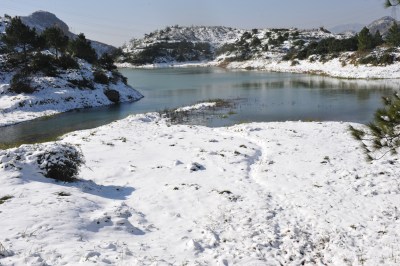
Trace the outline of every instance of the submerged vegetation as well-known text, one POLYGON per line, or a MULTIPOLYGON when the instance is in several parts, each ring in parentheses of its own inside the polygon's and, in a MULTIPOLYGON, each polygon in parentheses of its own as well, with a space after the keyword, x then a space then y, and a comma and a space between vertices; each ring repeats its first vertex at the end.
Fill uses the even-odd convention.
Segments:
POLYGON ((183 124, 187 123, 191 124, 199 118, 204 118, 209 117, 215 115, 221 118, 223 118, 225 114, 218 113, 221 111, 228 110, 228 114, 231 115, 235 114, 232 109, 236 104, 236 100, 214 99, 210 99, 206 101, 202 101, 194 105, 193 104, 193 108, 184 109, 180 108, 170 109, 165 109, 158 112, 161 116, 167 118, 171 124, 183 124))

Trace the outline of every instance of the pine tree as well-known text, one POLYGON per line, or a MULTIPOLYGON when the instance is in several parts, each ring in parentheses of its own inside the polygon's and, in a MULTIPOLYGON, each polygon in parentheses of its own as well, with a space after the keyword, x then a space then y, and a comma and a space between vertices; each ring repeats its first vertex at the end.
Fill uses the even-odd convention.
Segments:
POLYGON ((360 32, 358 36, 358 50, 361 51, 369 50, 373 48, 374 48, 374 41, 372 36, 370 33, 369 29, 366 27, 364 27, 360 32))
POLYGON ((386 0, 384 5, 385 5, 386 8, 394 6, 396 6, 400 5, 400 0, 386 0))
POLYGON ((59 51, 64 52, 67 47, 69 39, 68 38, 59 27, 52 27, 51 28, 47 28, 42 34, 46 42, 47 46, 55 49, 56 53, 56 58, 58 58, 58 53, 59 51))
POLYGON ((395 21, 392 26, 389 30, 386 38, 386 42, 391 45, 396 47, 399 46, 400 46, 400 30, 397 23, 395 21))
POLYGON ((95 51, 92 47, 90 41, 88 41, 83 33, 81 33, 73 40, 69 43, 69 50, 72 54, 73 55, 77 57, 85 60, 89 62, 89 63, 93 63, 97 61, 97 56, 95 51))
MULTIPOLYGON (((373 152, 381 151, 384 153, 380 157, 384 156, 386 153, 391 152, 392 154, 396 154, 397 150, 400 146, 400 98, 399 94, 395 94, 392 98, 383 97, 384 103, 384 108, 379 109, 375 112, 374 121, 367 125, 368 129, 356 129, 350 126, 350 130, 354 138, 360 141, 369 160, 376 159, 372 157, 373 152)), ((390 44, 396 46, 400 46, 400 35, 397 23, 395 21, 389 31, 386 41, 390 44)), ((400 0, 387 0, 385 6, 387 7, 400 5, 400 0)))
POLYGON ((385 153, 391 152, 393 154, 397 154, 397 150, 400 146, 400 127, 399 129, 400 121, 400 97, 397 93, 393 98, 383 98, 385 107, 376 111, 374 121, 368 125, 368 130, 356 129, 350 125, 351 134, 358 140, 361 141, 363 147, 369 160, 375 159, 370 155, 374 152, 381 150, 385 153), (372 143, 369 146, 368 143, 372 143))
POLYGON ((373 43, 374 47, 381 45, 384 43, 382 36, 383 35, 381 35, 379 30, 378 29, 373 37, 373 43))
POLYGON ((37 37, 35 30, 30 28, 23 23, 19 17, 15 17, 11 19, 9 26, 5 29, 5 35, 3 35, 2 39, 8 47, 14 50, 20 47, 23 51, 23 58, 26 66, 27 62, 27 54, 29 47, 33 47, 34 44, 37 37))
POLYGON ((115 69, 118 68, 114 65, 114 61, 112 57, 107 53, 106 53, 102 55, 98 61, 99 64, 104 68, 110 71, 115 69))

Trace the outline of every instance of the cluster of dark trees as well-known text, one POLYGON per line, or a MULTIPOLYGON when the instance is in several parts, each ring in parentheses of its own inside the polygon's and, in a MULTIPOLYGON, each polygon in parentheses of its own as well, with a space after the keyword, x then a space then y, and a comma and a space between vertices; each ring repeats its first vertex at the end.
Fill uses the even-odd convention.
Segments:
POLYGON ((212 59, 213 55, 210 44, 208 43, 195 43, 187 41, 183 41, 179 42, 165 42, 155 43, 147 47, 138 53, 126 59, 128 62, 136 65, 149 64, 157 62, 164 58, 169 61, 170 59, 175 60, 178 62, 195 61, 208 59, 212 59))
MULTIPOLYGON (((30 85, 30 75, 40 72, 47 76, 57 76, 59 69, 79 69, 77 58, 83 59, 92 64, 95 64, 100 69, 115 70, 114 60, 112 56, 105 54, 99 58, 91 45, 90 41, 86 39, 85 35, 81 33, 75 38, 69 38, 60 28, 56 27, 47 28, 40 34, 33 29, 25 25, 18 16, 10 19, 10 22, 0 40, 5 44, 1 48, 1 52, 7 55, 6 63, 2 66, 3 70, 14 71, 16 72, 11 82, 11 90, 17 93, 30 93, 35 90, 30 85), (41 53, 45 50, 53 51, 54 55, 47 53, 41 53)), ((95 75, 99 81, 104 82, 105 75, 101 71, 97 71, 102 74, 95 75)))
MULTIPOLYGON (((378 46, 385 44, 386 46, 395 47, 400 46, 400 30, 397 24, 395 22, 384 39, 378 30, 375 34, 371 34, 368 28, 364 27, 359 33, 352 37, 342 39, 330 38, 323 39, 319 41, 314 41, 305 47, 295 48, 288 52, 286 56, 284 56, 284 60, 295 60, 297 59, 302 60, 306 59, 312 55, 319 55, 323 57, 327 55, 337 55, 341 52, 354 51, 360 52, 360 56, 365 52, 371 51, 378 46)), ((381 58, 377 58, 369 56, 365 58, 361 57, 360 58, 359 63, 364 64, 370 63, 377 64, 390 64, 394 62, 393 56, 389 53, 385 53, 381 58)))

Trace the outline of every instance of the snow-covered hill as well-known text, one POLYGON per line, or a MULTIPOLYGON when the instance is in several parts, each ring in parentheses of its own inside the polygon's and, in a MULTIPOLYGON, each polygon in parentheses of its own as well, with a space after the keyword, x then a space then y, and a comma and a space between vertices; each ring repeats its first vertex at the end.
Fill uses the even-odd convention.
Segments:
POLYGON ((378 31, 382 34, 380 35, 386 36, 388 32, 388 31, 393 24, 393 23, 397 22, 398 23, 394 18, 387 16, 376 20, 369 24, 367 27, 370 31, 373 35, 374 34, 378 31))
MULTIPOLYGON (((124 57, 120 58, 120 63, 126 62, 138 65, 143 64, 161 63, 191 61, 200 61, 198 60, 189 60, 194 56, 190 56, 190 52, 196 52, 196 45, 201 44, 205 45, 209 51, 209 59, 213 60, 223 54, 227 56, 233 52, 237 55, 247 53, 246 57, 257 58, 264 58, 270 56, 273 51, 277 56, 281 56, 293 47, 306 45, 313 41, 331 37, 340 38, 344 37, 341 35, 335 35, 330 33, 324 29, 304 30, 292 29, 257 29, 249 30, 237 29, 226 27, 208 27, 204 26, 186 27, 173 26, 147 34, 141 39, 133 39, 126 45, 122 47, 125 53, 124 57)), ((205 50, 202 48, 200 54, 205 50)))
POLYGON ((166 28, 162 30, 157 30, 148 34, 146 34, 144 38, 140 39, 133 39, 124 47, 123 47, 126 52, 134 51, 138 49, 142 49, 150 45, 155 43, 166 42, 180 42, 184 41, 191 42, 207 42, 211 44, 215 47, 218 47, 226 43, 231 43, 236 40, 243 34, 244 30, 230 28, 230 27, 195 26, 189 27, 172 26, 166 28))
POLYGON ((331 28, 329 28, 329 31, 336 34, 347 33, 351 32, 352 33, 357 33, 366 25, 358 23, 357 23, 354 23, 350 24, 344 24, 335 26, 331 28))
MULTIPOLYGON (((119 72, 108 66, 102 65, 100 61, 93 65, 82 59, 76 58, 66 54, 57 58, 50 50, 39 50, 29 51, 24 64, 18 49, 12 52, 1 48, 5 45, 0 42, 0 87, 0 127, 75 109, 108 105, 119 102, 134 101, 144 97, 138 92, 127 84, 126 80, 119 72)), ((0 38, 3 34, 11 18, 0 18, 0 38)), ((36 20, 30 21, 45 28, 53 22, 58 21, 53 14, 47 16, 49 24, 41 24, 36 20)))

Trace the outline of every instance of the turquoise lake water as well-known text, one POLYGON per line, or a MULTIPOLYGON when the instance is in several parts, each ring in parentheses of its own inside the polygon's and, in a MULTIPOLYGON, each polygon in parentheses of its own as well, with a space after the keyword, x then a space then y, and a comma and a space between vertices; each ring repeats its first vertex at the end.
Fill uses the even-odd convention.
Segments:
POLYGON ((295 121, 299 120, 310 121, 345 121, 366 123, 372 120, 374 111, 382 106, 381 97, 393 95, 393 88, 385 81, 347 80, 301 74, 279 73, 273 73, 261 71, 236 71, 217 68, 167 68, 163 69, 119 69, 127 77, 129 83, 146 97, 137 102, 106 107, 81 110, 69 112, 47 118, 32 121, 6 127, 0 128, 0 143, 4 145, 15 143, 31 143, 54 139, 55 137, 68 132, 96 127, 125 117, 132 114, 156 111, 190 105, 198 102, 216 98, 233 100, 236 106, 199 118, 193 119, 190 123, 200 124, 210 126, 227 126, 244 122, 295 121))

